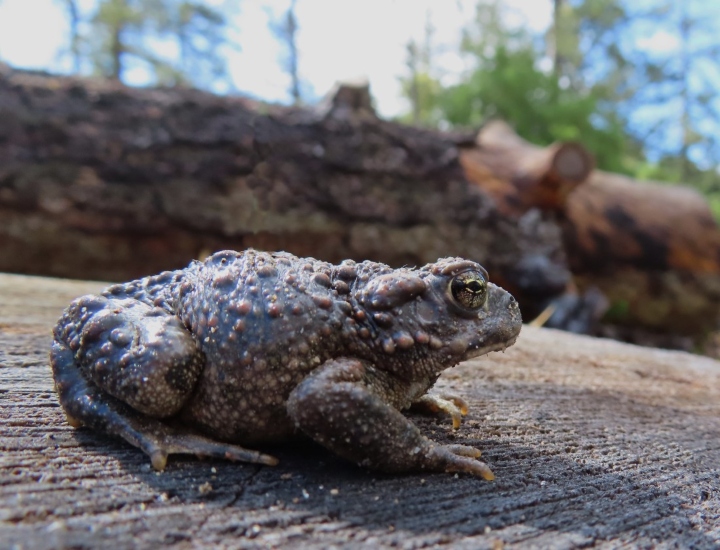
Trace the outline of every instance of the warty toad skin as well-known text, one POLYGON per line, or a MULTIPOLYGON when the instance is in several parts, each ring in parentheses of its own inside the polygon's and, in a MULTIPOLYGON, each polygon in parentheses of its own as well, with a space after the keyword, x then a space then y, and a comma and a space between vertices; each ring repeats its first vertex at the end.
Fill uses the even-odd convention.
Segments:
POLYGON ((426 471, 464 472, 490 479, 494 476, 475 448, 459 445, 441 445, 428 439, 400 412, 413 404, 451 414, 456 429, 468 407, 459 397, 427 393, 444 370, 464 360, 513 345, 522 325, 519 309, 513 296, 488 281, 486 271, 475 262, 449 257, 417 269, 393 269, 381 263, 344 261, 339 266, 287 253, 222 251, 183 269, 111 286, 100 294, 78 298, 64 312, 54 331, 51 359, 57 392, 70 424, 118 435, 148 454, 155 469, 163 470, 169 453, 186 453, 273 465, 276 458, 238 446, 287 440, 302 433, 343 457, 367 467, 389 472, 426 471))

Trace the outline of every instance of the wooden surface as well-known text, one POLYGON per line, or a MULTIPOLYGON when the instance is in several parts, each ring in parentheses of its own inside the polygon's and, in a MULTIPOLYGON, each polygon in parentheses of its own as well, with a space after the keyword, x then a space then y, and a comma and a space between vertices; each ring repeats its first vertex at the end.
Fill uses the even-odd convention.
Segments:
POLYGON ((443 474, 388 476, 361 470, 308 443, 271 449, 282 461, 276 468, 174 457, 162 475, 151 470, 146 456, 123 442, 67 426, 55 397, 47 357, 51 326, 72 297, 102 288, 96 283, 0 275, 0 548, 110 547, 120 549, 171 544, 181 548, 233 547, 367 547, 540 548, 668 546, 719 548, 720 540, 720 363, 705 358, 574 336, 549 330, 525 328, 517 344, 507 352, 468 362, 443 374, 440 384, 464 394, 472 408, 461 429, 452 434, 449 418, 413 417, 425 433, 435 439, 479 446, 496 474, 496 482, 443 474))

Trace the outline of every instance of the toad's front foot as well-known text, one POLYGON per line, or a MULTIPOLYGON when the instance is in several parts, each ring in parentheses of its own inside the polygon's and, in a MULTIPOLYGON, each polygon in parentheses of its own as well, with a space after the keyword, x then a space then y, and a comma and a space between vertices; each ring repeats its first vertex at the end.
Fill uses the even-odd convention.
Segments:
POLYGON ((435 414, 443 412, 451 416, 453 424, 453 429, 459 429, 461 424, 462 417, 468 415, 468 404, 465 400, 458 396, 450 393, 437 393, 433 392, 422 396, 412 404, 412 408, 435 414))

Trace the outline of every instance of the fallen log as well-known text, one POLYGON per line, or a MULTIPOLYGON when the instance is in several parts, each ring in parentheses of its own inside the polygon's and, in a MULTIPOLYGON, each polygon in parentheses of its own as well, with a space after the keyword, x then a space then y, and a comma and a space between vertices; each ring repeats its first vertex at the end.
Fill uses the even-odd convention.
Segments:
POLYGON ((533 145, 518 136, 507 123, 493 119, 480 129, 472 146, 460 148, 460 161, 469 179, 474 182, 494 198, 500 210, 505 214, 519 216, 533 208, 551 212, 562 211, 569 194, 589 177, 594 167, 594 160, 581 144, 573 142, 558 143, 544 148, 533 145))
POLYGON ((516 294, 524 312, 536 310, 565 287, 570 275, 562 257, 559 227, 534 215, 520 219, 500 213, 491 199, 465 176, 452 136, 382 121, 373 113, 368 88, 343 86, 328 101, 314 109, 281 108, 236 97, 219 97, 189 89, 133 89, 109 82, 14 71, 2 65, 0 75, 0 271, 120 281, 186 265, 191 260, 221 248, 281 250, 336 262, 345 258, 378 260, 393 265, 421 265, 453 254, 479 261, 489 270, 492 279, 516 294))
POLYGON ((570 328, 575 325, 607 335, 644 344, 688 348, 696 347, 710 331, 717 330, 720 316, 720 230, 705 199, 694 189, 684 186, 638 181, 621 175, 592 170, 592 161, 579 145, 570 143, 541 148, 524 141, 505 123, 494 120, 481 129, 474 144, 461 148, 461 162, 470 179, 495 199, 500 210, 509 215, 521 216, 534 208, 560 221, 563 230, 563 247, 573 276, 576 299, 555 303, 564 310, 549 319, 550 325, 570 328), (587 300, 582 296, 590 292, 593 296, 598 290, 606 296, 608 305, 602 325, 593 330, 592 316, 604 315, 596 300, 587 300), (581 307, 584 300, 589 307, 581 307))
POLYGON ((695 190, 685 186, 637 181, 624 176, 598 171, 586 183, 569 196, 565 210, 566 221, 563 225, 564 244, 575 280, 580 288, 597 287, 609 298, 611 306, 605 318, 608 323, 641 328, 661 333, 694 336, 696 340, 718 327, 720 312, 720 230, 705 199, 695 190))
POLYGON ((63 307, 75 296, 99 290, 104 284, 0 274, 0 546, 31 548, 99 547, 144 548, 167 544, 198 547, 308 547, 353 546, 554 547, 601 546, 718 548, 720 539, 720 362, 683 353, 655 350, 544 329, 524 328, 517 344, 503 354, 495 353, 444 372, 438 386, 460 394, 470 402, 470 412, 457 432, 452 430, 449 418, 414 416, 413 421, 434 440, 478 446, 497 475, 496 482, 446 474, 381 475, 355 467, 313 445, 281 445, 271 451, 282 460, 276 468, 175 456, 161 475, 151 469, 145 454, 119 440, 67 425, 54 392, 48 361, 51 328, 63 307))

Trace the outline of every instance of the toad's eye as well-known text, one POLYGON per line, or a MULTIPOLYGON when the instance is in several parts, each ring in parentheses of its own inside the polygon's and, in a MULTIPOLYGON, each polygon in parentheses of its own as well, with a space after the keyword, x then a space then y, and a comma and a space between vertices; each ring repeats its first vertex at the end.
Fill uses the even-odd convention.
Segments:
POLYGON ((466 271, 455 276, 450 283, 450 289, 453 297, 461 306, 471 309, 478 309, 485 304, 487 296, 487 283, 483 274, 477 271, 466 271))

